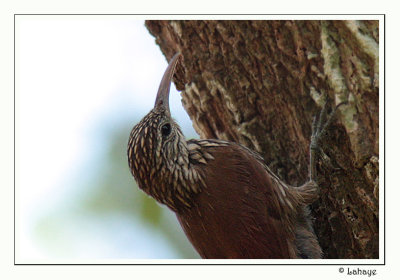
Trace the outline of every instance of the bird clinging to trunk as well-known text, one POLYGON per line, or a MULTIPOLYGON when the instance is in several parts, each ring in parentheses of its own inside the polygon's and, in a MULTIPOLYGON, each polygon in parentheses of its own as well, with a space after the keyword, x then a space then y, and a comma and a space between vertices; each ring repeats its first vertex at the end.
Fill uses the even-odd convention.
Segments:
POLYGON ((128 160, 131 171, 141 189, 159 202, 168 206, 176 215, 186 235, 202 258, 321 258, 322 253, 312 226, 308 205, 318 198, 318 187, 315 181, 315 159, 318 149, 318 141, 331 121, 333 112, 326 122, 325 109, 321 114, 318 121, 313 123, 313 133, 310 148, 310 181, 300 187, 292 187, 282 181, 270 170, 260 155, 237 143, 213 139, 186 140, 178 124, 172 119, 169 107, 169 93, 170 85, 177 63, 182 56, 178 53, 171 59, 160 84, 154 107, 131 131, 128 146, 128 160))

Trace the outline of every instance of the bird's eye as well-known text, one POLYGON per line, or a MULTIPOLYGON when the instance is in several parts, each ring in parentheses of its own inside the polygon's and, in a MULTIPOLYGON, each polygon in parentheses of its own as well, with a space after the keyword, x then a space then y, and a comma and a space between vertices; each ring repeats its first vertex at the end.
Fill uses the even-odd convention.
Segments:
POLYGON ((161 128, 161 131, 163 136, 168 136, 171 132, 171 125, 168 123, 164 124, 161 128))

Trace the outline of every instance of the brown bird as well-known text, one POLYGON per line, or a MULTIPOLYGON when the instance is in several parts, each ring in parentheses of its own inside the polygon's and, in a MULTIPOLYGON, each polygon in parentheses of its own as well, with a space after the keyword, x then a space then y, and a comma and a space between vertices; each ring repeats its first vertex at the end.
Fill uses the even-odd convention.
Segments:
POLYGON ((169 107, 169 93, 170 85, 176 66, 181 56, 178 52, 171 60, 164 74, 158 91, 154 108, 132 129, 128 145, 128 160, 131 171, 141 189, 159 202, 166 205, 175 212, 180 223, 188 238, 202 258, 321 258, 322 252, 312 226, 308 205, 318 198, 318 187, 315 181, 315 158, 318 151, 318 141, 331 121, 332 116, 324 123, 325 109, 321 114, 318 122, 314 121, 310 157, 310 181, 299 188, 290 186, 277 177, 268 167, 261 156, 246 147, 236 143, 219 140, 186 140, 178 124, 172 119, 169 107))

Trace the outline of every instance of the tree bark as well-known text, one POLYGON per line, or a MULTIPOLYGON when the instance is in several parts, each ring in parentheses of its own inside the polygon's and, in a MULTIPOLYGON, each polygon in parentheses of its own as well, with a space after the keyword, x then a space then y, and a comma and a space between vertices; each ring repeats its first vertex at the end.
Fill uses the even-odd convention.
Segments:
POLYGON ((320 199, 310 207, 315 218, 314 227, 324 253, 324 258, 379 258, 378 212, 379 206, 379 106, 379 56, 379 21, 146 21, 146 25, 168 60, 179 50, 184 58, 178 66, 175 81, 178 89, 182 91, 182 102, 201 138, 215 138, 238 142, 260 153, 273 171, 290 185, 299 186, 308 180, 309 164, 309 149, 312 119, 318 114, 326 99, 331 100, 332 106, 343 101, 349 102, 338 109, 336 122, 329 129, 324 142, 322 155, 317 167, 318 183, 321 189, 320 199))

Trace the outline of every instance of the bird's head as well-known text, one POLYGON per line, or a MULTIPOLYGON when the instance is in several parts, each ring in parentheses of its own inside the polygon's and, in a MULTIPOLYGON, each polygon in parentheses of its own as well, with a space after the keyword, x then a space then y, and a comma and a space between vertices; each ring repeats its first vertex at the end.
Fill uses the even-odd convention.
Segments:
POLYGON ((188 156, 188 150, 186 141, 177 123, 172 119, 169 107, 169 94, 171 81, 175 71, 175 68, 182 54, 177 53, 171 60, 164 74, 159 87, 154 107, 138 124, 134 126, 131 132, 128 144, 128 159, 130 168, 133 175, 138 183, 140 188, 161 202, 166 203, 160 194, 162 185, 169 184, 171 179, 175 169, 183 167, 189 163, 188 156))

